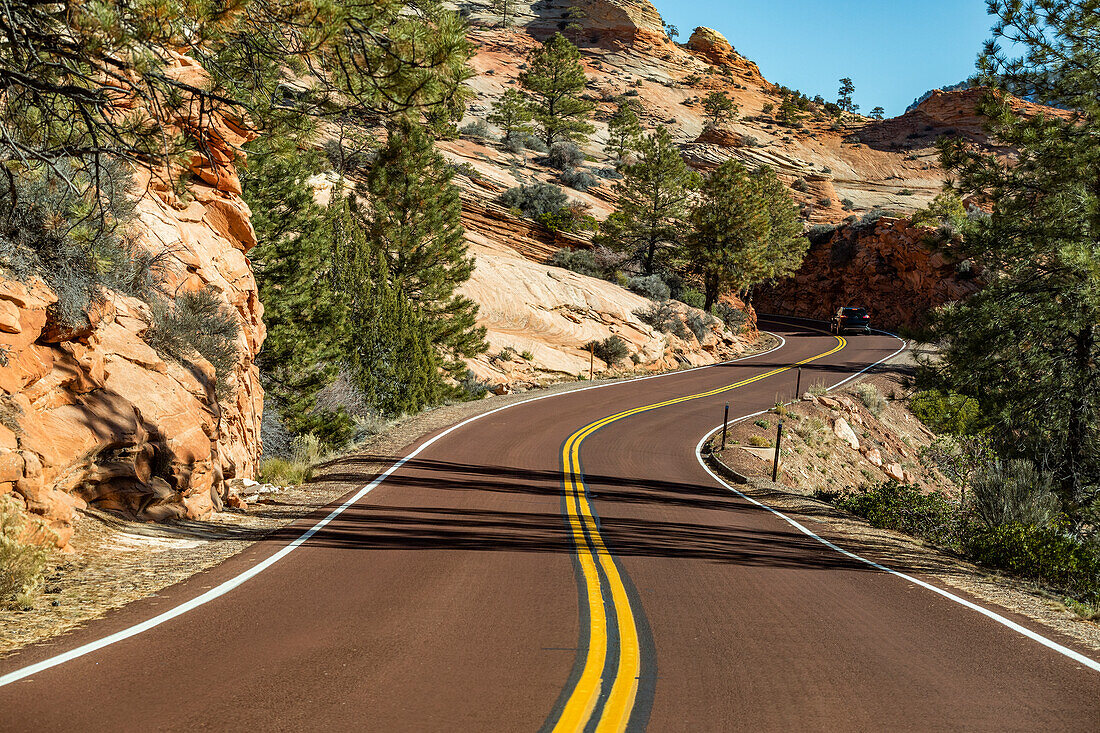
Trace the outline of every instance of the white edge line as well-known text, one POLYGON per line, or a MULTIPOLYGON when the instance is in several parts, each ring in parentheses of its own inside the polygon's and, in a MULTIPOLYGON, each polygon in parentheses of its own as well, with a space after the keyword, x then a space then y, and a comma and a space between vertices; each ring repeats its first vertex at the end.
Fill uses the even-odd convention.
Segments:
MULTIPOLYGON (((821 537, 781 512, 743 493, 713 472, 702 457, 702 449, 706 441, 723 428, 720 424, 702 437, 695 450, 697 461, 715 481, 746 501, 773 514, 802 533, 841 554, 878 570, 919 586, 983 615, 1016 632, 1095 671, 1100 672, 1100 663, 1039 634, 997 613, 924 581, 862 557, 840 547, 821 537)), ((848 382, 872 368, 892 358, 903 351, 903 349, 849 378, 830 387, 830 391, 848 382)), ((765 410, 751 415, 737 418, 736 423, 769 412, 765 410)))
POLYGON ((503 411, 540 401, 587 391, 654 379, 670 377, 760 357, 782 349, 787 341, 777 334, 763 332, 776 337, 781 343, 767 351, 715 364, 586 387, 574 390, 541 396, 497 408, 462 421, 427 441, 411 453, 397 461, 375 479, 282 549, 262 562, 192 599, 136 625, 63 653, 13 671, 0 677, 0 688, 7 685, 142 633, 207 603, 231 591, 270 567, 305 543, 320 530, 382 483, 391 475, 438 441, 472 423, 503 411))

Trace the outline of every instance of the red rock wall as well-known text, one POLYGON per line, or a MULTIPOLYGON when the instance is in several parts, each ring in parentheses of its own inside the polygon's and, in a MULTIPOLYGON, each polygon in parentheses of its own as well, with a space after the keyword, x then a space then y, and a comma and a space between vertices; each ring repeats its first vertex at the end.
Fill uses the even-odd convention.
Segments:
POLYGON ((981 288, 980 278, 960 275, 956 263, 925 243, 935 231, 928 227, 914 227, 908 220, 883 217, 872 229, 860 232, 844 227, 825 240, 812 245, 802 268, 793 277, 757 290, 753 303, 758 312, 826 319, 839 307, 848 305, 868 307, 876 327, 893 329, 920 326, 931 309, 946 303, 964 299, 981 288))
MULTIPOLYGON (((154 521, 175 517, 200 518, 221 507, 227 478, 253 476, 261 450, 260 429, 263 395, 254 361, 266 335, 256 285, 246 252, 257 243, 234 166, 238 146, 250 138, 239 123, 224 114, 176 120, 176 127, 204 138, 210 157, 196 158, 191 170, 200 180, 189 186, 185 201, 147 175, 140 181, 136 231, 142 247, 172 255, 164 285, 167 292, 212 287, 239 317, 238 359, 223 400, 215 399, 213 369, 204 361, 187 365, 159 355, 144 339, 152 321, 148 305, 138 300, 110 292, 84 332, 64 332, 52 326, 48 309, 57 298, 42 281, 23 283, 0 280, 0 346, 8 353, 0 374, 0 499, 14 500, 53 531, 57 546, 68 548, 74 510, 89 504, 154 521)), ((202 73, 185 58, 173 72, 182 77, 202 73)))

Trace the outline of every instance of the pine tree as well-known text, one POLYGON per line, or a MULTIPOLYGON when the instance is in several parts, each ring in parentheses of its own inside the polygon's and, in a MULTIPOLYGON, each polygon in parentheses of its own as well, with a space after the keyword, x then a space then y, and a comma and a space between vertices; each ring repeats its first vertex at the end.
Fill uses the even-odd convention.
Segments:
POLYGON ((587 12, 582 8, 575 6, 571 6, 565 12, 559 26, 571 42, 575 45, 579 45, 581 34, 584 28, 581 22, 588 17, 587 12))
POLYGON ((490 9, 494 12, 501 16, 502 27, 507 28, 513 25, 514 19, 514 10, 515 0, 490 0, 490 9))
POLYGON ((716 126, 722 123, 736 119, 739 110, 738 106, 729 98, 725 92, 715 90, 709 93, 702 102, 704 112, 709 125, 716 126))
POLYGON ((364 202, 359 212, 367 237, 381 250, 391 283, 418 307, 431 341, 441 350, 446 370, 457 379, 466 373, 462 358, 475 356, 485 350, 484 329, 476 325, 477 306, 474 302, 456 293, 457 288, 469 279, 474 269, 473 259, 468 256, 464 230, 461 224, 461 204, 458 190, 452 182, 453 174, 424 131, 415 124, 404 122, 395 126, 373 164, 367 178, 356 190, 364 202))
POLYGON ((422 316, 420 310, 393 281, 388 269, 386 254, 378 242, 373 241, 361 225, 349 196, 338 195, 332 204, 331 255, 334 264, 333 287, 347 306, 346 326, 340 335, 339 349, 356 383, 362 389, 368 406, 384 415, 411 414, 438 403, 448 392, 431 334, 431 327, 422 316))
POLYGON ((624 159, 628 152, 636 147, 638 139, 642 136, 642 129, 634 103, 628 100, 619 101, 618 108, 608 122, 609 134, 609 139, 604 151, 620 161, 624 159))
POLYGON ((543 140, 548 148, 559 142, 582 142, 595 129, 586 121, 595 105, 579 96, 585 88, 587 80, 577 47, 558 33, 530 53, 527 59, 528 69, 520 75, 520 84, 533 95, 535 103, 533 114, 543 140))
POLYGON ((791 125, 798 121, 800 115, 800 111, 796 100, 791 96, 785 96, 780 105, 775 119, 782 124, 791 125))
POLYGON ((840 80, 841 85, 838 94, 837 106, 839 106, 841 110, 854 113, 859 110, 859 105, 853 103, 853 95, 855 91, 855 87, 852 79, 847 77, 840 80))
POLYGON ((504 133, 504 140, 524 140, 534 131, 530 123, 533 117, 530 103, 522 93, 510 88, 497 100, 493 104, 491 113, 487 117, 488 122, 500 126, 504 133))
POLYGON ((977 399, 991 427, 989 434, 1002 456, 1027 458, 1054 474, 1065 510, 1081 524, 1100 506, 1100 266, 1100 65, 1100 15, 1092 0, 990 4, 999 20, 979 64, 981 82, 994 88, 980 104, 999 145, 1017 151, 1015 161, 986 154, 959 139, 941 144, 942 163, 954 174, 959 195, 975 195, 991 203, 991 215, 976 218, 949 250, 960 259, 971 259, 983 267, 989 282, 983 291, 934 315, 931 336, 943 344, 942 361, 924 365, 923 375, 930 383, 977 399), (1072 111, 1063 116, 1041 114, 1027 119, 1014 115, 1007 93, 1025 94, 1072 111), (995 39, 1007 40, 1020 57, 1011 59, 995 39))
POLYGON ((676 259, 692 193, 698 184, 699 178, 686 164, 666 129, 662 127, 652 134, 641 138, 637 147, 637 161, 623 168, 624 179, 615 185, 618 209, 604 224, 596 241, 626 255, 630 261, 638 264, 647 276, 666 268, 676 259))
POLYGON ((441 378, 442 369, 430 338, 430 328, 403 292, 389 284, 383 259, 373 259, 374 267, 363 291, 354 300, 350 326, 355 338, 352 344, 350 367, 370 406, 384 415, 414 414, 425 408, 439 403, 448 392, 441 378))
POLYGON ((247 165, 241 169, 244 199, 253 212, 252 221, 259 242, 251 253, 268 333, 258 360, 265 389, 274 399, 284 423, 292 433, 315 433, 326 445, 339 446, 349 437, 352 425, 346 413, 329 414, 316 410, 317 393, 332 382, 344 357, 343 346, 347 307, 333 287, 333 272, 330 248, 333 235, 333 212, 317 205, 308 178, 321 167, 315 154, 304 153, 270 138, 264 147, 251 149, 247 165))
POLYGON ((870 116, 874 119, 879 120, 883 120, 885 116, 885 110, 882 106, 877 106, 871 110, 870 116))
POLYGON ((721 294, 735 291, 745 295, 755 284, 789 275, 801 267, 809 242, 803 237, 795 206, 786 190, 770 169, 763 168, 751 174, 740 162, 731 160, 723 164, 707 177, 701 188, 702 200, 692 213, 692 230, 687 242, 686 254, 689 271, 701 277, 704 285, 704 308, 709 312, 721 294))

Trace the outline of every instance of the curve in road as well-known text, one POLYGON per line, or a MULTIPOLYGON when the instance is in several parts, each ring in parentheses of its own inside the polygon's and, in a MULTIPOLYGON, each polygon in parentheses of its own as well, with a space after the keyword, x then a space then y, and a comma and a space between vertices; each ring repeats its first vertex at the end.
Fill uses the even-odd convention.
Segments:
MULTIPOLYGON (((335 510, 306 520, 212 569, 55 640, 0 661, 0 728, 68 730, 228 729, 531 730, 556 723, 589 660, 583 641, 591 626, 586 595, 578 608, 577 542, 592 543, 596 581, 611 585, 599 551, 613 553, 639 638, 639 671, 628 725, 656 730, 1017 729, 1093 729, 1100 716, 1100 674, 916 583, 899 579, 822 544, 717 483, 696 460, 693 447, 716 423, 726 396, 713 391, 756 378, 735 394, 735 414, 751 413, 793 396, 793 378, 779 370, 831 350, 837 341, 799 325, 776 321, 772 328, 789 340, 782 350, 730 364, 529 401, 429 437, 380 477, 367 474, 379 457, 348 458, 339 469, 348 486, 364 486, 335 510), (710 395, 635 413, 588 434, 571 484, 563 465, 565 440, 606 417, 705 393, 710 395), (577 518, 587 505, 602 545, 561 516, 569 485, 577 518), (56 665, 55 660, 83 647, 89 651, 56 665)), ((840 381, 896 351, 896 340, 879 336, 859 338, 804 368, 825 385, 840 381)), ((604 603, 608 640, 601 694, 583 726, 591 731, 604 720, 619 661, 617 615, 604 603)), ((877 563, 889 549, 846 539, 847 551, 877 563)), ((999 608, 998 614, 1035 633, 1036 623, 999 608)), ((921 584, 925 567, 900 567, 921 584)), ((1043 631, 1064 646, 1085 655, 1073 642, 1043 631)))

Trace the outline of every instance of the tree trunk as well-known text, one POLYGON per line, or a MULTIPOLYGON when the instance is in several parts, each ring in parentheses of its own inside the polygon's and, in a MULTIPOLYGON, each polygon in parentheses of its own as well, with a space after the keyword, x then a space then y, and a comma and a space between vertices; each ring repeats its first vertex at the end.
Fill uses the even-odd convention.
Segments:
POLYGON ((654 274, 654 266, 655 252, 657 243, 655 239, 651 238, 648 244, 646 257, 644 266, 646 275, 650 276, 654 274))
POLYGON ((718 278, 714 275, 708 274, 704 280, 704 294, 705 298, 704 309, 707 313, 711 313, 718 296, 718 278))
POLYGON ((1086 452, 1088 448, 1087 432, 1092 410, 1088 409, 1091 397, 1088 393, 1092 381, 1090 359, 1094 344, 1093 325, 1089 322, 1074 337, 1075 348, 1074 353, 1073 383, 1076 388, 1070 399, 1071 403, 1066 448, 1067 472, 1063 489, 1069 498, 1075 503, 1079 500, 1077 491, 1082 482, 1080 474, 1087 460, 1086 452))

